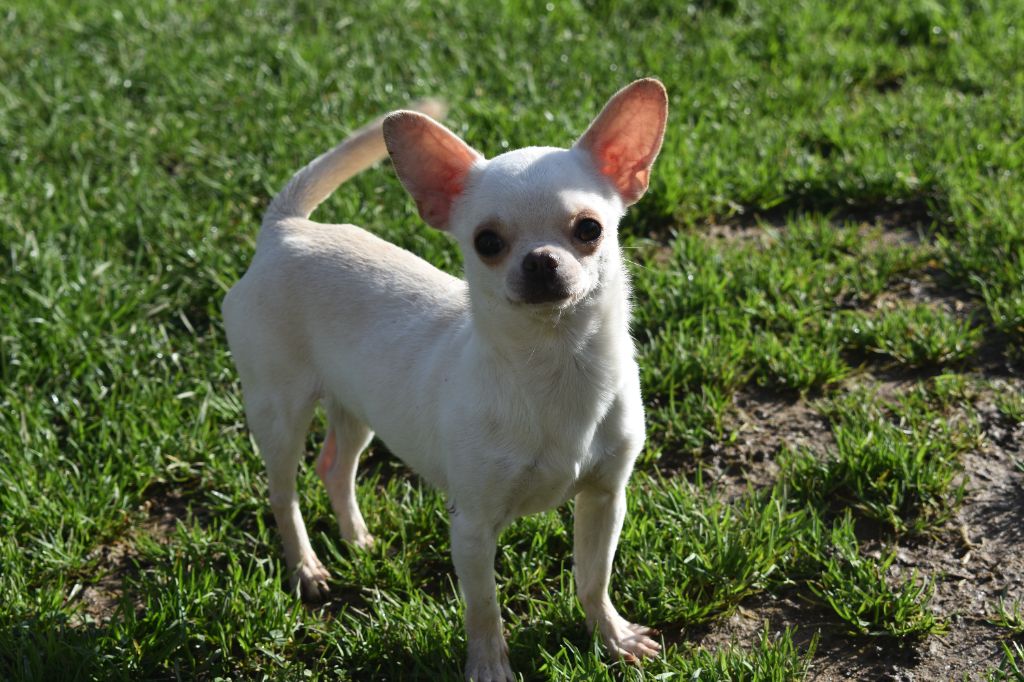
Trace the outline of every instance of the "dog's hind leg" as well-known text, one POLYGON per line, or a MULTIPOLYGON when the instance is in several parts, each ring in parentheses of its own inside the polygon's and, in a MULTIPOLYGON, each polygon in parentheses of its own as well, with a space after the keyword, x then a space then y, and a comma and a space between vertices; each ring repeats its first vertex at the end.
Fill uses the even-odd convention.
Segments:
POLYGON ((297 468, 303 453, 305 436, 312 417, 314 405, 313 399, 289 400, 287 394, 273 393, 245 403, 249 424, 267 469, 270 504, 280 533, 290 577, 291 589, 299 588, 303 600, 320 600, 327 596, 329 574, 316 555, 310 543, 300 509, 296 485, 297 468))
POLYGON ((337 407, 328 406, 329 432, 316 465, 317 473, 323 481, 338 522, 342 538, 359 547, 370 547, 374 539, 368 531, 356 498, 355 481, 359 455, 372 439, 373 433, 366 424, 337 407))

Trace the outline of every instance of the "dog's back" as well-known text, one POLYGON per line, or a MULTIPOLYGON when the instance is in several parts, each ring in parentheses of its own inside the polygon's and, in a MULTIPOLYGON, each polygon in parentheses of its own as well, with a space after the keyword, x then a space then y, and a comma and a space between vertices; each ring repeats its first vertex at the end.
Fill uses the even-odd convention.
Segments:
MULTIPOLYGON (((411 418, 429 419, 429 415, 395 415, 395 396, 428 391, 430 368, 422 365, 421 340, 459 332, 469 305, 465 282, 442 272, 412 254, 354 225, 317 223, 306 217, 342 182, 376 162, 385 152, 380 119, 362 128, 298 172, 272 202, 265 215, 254 259, 245 275, 230 290, 221 305, 226 334, 241 379, 250 424, 261 419, 258 413, 273 414, 310 412, 328 384, 332 400, 359 421, 370 423, 391 441, 406 442, 411 418), (388 363, 367 362, 368 358, 384 358, 388 363)), ((419 106, 436 112, 441 106, 431 101, 419 106)))

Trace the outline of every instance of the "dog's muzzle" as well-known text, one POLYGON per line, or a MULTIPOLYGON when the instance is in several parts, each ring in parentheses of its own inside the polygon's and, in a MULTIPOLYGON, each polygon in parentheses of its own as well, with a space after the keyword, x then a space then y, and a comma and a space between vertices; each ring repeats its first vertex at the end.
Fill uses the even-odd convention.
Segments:
POLYGON ((561 258, 558 253, 548 249, 541 248, 530 252, 523 259, 521 266, 521 298, 526 303, 547 303, 563 301, 571 297, 572 293, 570 284, 564 275, 565 269, 560 267, 562 263, 561 258))

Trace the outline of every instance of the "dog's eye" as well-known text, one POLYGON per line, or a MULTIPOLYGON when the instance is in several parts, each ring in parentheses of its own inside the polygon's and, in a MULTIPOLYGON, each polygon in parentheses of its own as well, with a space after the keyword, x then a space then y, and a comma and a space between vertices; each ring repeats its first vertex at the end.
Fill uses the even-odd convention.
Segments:
POLYGON ((479 255, 486 258, 495 257, 504 247, 504 242, 500 236, 491 230, 484 230, 475 236, 474 246, 479 255))
POLYGON ((582 218, 576 225, 574 234, 576 238, 583 242, 588 243, 596 241, 602 235, 602 227, 598 221, 591 218, 582 218))

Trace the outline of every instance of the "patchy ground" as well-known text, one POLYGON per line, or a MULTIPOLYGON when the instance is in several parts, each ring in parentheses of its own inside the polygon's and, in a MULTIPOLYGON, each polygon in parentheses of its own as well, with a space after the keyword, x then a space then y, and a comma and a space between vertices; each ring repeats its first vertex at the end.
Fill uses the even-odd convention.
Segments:
MULTIPOLYGON (((970 360, 966 376, 975 391, 959 417, 978 420, 982 437, 979 445, 962 456, 965 496, 954 517, 937 530, 922 537, 878 539, 869 554, 897 553, 889 572, 894 580, 914 573, 927 578, 934 587, 931 609, 947 624, 948 632, 917 642, 895 642, 853 636, 836 622, 835 615, 796 591, 759 594, 743 602, 736 612, 691 639, 712 650, 728 643, 750 643, 765 626, 775 632, 792 626, 802 647, 816 639, 816 652, 808 676, 817 680, 924 680, 981 679, 984 673, 999 667, 1004 656, 1000 643, 1011 638, 1007 630, 993 623, 999 602, 1011 607, 1024 599, 1024 422, 1015 422, 999 411, 994 400, 1002 393, 1024 395, 1024 382, 1006 362, 1002 337, 984 339, 977 356, 970 360)), ((825 452, 835 444, 828 420, 814 407, 815 399, 760 389, 746 389, 735 395, 731 426, 733 441, 709 445, 699 460, 705 478, 729 497, 774 483, 780 474, 776 456, 785 447, 825 452)), ((926 303, 965 320, 980 312, 977 301, 950 283, 939 270, 930 269, 903 278, 873 300, 870 307, 881 310, 909 303, 926 303)), ((867 219, 861 233, 882 226, 882 246, 921 245, 930 219, 926 207, 920 204, 873 211, 840 212, 836 220, 867 219)), ((777 213, 707 226, 704 233, 708 240, 755 245, 760 249, 772 244, 787 224, 777 213)), ((931 374, 909 371, 864 357, 862 367, 843 386, 890 396, 906 392, 931 374)))
POLYGON ((164 545, 174 542, 179 521, 189 521, 205 517, 203 513, 193 514, 183 494, 176 489, 157 491, 140 507, 125 536, 114 542, 97 546, 88 557, 91 567, 88 576, 81 576, 81 582, 70 590, 68 602, 80 601, 81 608, 75 610, 69 622, 72 627, 109 623, 126 600, 138 615, 142 610, 141 596, 126 589, 126 582, 138 576, 139 565, 150 565, 141 555, 136 543, 148 542, 164 545))
MULTIPOLYGON (((881 549, 896 549, 897 558, 891 569, 894 579, 912 570, 931 579, 935 587, 931 608, 948 623, 948 632, 916 644, 896 645, 847 635, 829 611, 791 594, 761 594, 744 602, 738 611, 693 640, 713 649, 729 642, 751 642, 766 623, 772 631, 794 626, 804 646, 816 632, 819 638, 809 678, 820 680, 921 680, 974 679, 990 668, 999 667, 1003 653, 998 643, 1007 639, 1007 631, 991 623, 999 599, 1009 605, 1024 599, 1024 519, 1024 424, 1010 424, 986 397, 979 399, 978 412, 983 427, 984 445, 963 458, 968 492, 955 517, 933 536, 879 543, 881 549)), ((775 480, 778 470, 773 458, 784 444, 827 449, 833 440, 825 420, 804 400, 778 400, 762 394, 737 398, 738 439, 735 444, 712 448, 704 461, 706 474, 725 490, 741 491, 748 485, 767 485, 775 480)), ((1008 391, 1024 391, 1024 382, 1004 380, 998 384, 1008 391)))
MULTIPOLYGON (((980 428, 980 442, 961 457, 965 495, 953 518, 923 536, 901 537, 883 534, 863 547, 869 557, 896 552, 888 574, 894 582, 915 574, 926 578, 935 589, 929 607, 946 624, 947 632, 914 642, 851 635, 829 610, 798 588, 757 594, 743 601, 734 614, 709 626, 672 635, 715 650, 727 644, 748 645, 766 625, 773 632, 795 627, 802 647, 816 640, 816 653, 809 671, 812 680, 915 680, 974 679, 999 666, 1004 658, 1000 643, 1011 637, 1006 628, 993 624, 999 602, 1012 607, 1024 597, 1024 423, 1012 421, 994 404, 998 395, 1024 395, 1024 383, 1006 357, 1006 338, 992 332, 979 343, 978 352, 958 368, 971 388, 968 400, 953 418, 976 421, 980 428)), ((825 453, 836 446, 831 427, 820 409, 821 391, 800 394, 747 386, 735 393, 728 419, 729 439, 709 443, 698 458, 663 457, 658 466, 664 476, 692 474, 699 465, 704 480, 728 499, 775 484, 781 471, 776 457, 786 448, 825 453)), ((924 200, 876 207, 865 206, 833 208, 830 218, 837 224, 859 224, 858 233, 876 249, 907 248, 927 254, 933 250, 936 213, 924 200)), ((978 301, 927 259, 920 267, 898 278, 866 303, 853 303, 869 314, 923 303, 969 325, 986 315, 978 301)), ((792 206, 763 213, 739 213, 728 220, 700 226, 697 232, 714 247, 766 250, 778 245, 794 218, 792 206)), ((868 353, 850 359, 859 368, 828 392, 865 391, 885 398, 904 394, 938 374, 938 370, 907 369, 891 359, 868 353)), ((670 266, 674 251, 666 245, 652 255, 653 262, 670 266)))

